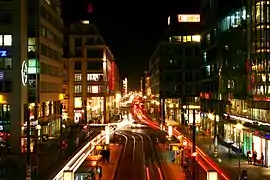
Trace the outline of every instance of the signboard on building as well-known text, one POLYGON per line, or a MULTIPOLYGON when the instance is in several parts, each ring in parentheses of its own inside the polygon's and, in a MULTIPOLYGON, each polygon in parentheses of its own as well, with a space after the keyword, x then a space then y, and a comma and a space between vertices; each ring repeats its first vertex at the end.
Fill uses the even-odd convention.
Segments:
POLYGON ((0 72, 0 80, 3 80, 4 78, 4 73, 2 72, 0 72))
POLYGON ((21 67, 21 77, 22 85, 25 86, 27 85, 28 77, 27 69, 27 65, 26 61, 23 61, 21 67))
POLYGON ((200 15, 198 14, 179 14, 178 17, 178 22, 200 22, 200 15))
POLYGON ((5 50, 0 50, 0 57, 7 57, 7 51, 5 50))
POLYGON ((109 91, 114 91, 114 86, 115 76, 114 78, 115 74, 115 62, 111 62, 110 67, 108 79, 109 83, 109 91))

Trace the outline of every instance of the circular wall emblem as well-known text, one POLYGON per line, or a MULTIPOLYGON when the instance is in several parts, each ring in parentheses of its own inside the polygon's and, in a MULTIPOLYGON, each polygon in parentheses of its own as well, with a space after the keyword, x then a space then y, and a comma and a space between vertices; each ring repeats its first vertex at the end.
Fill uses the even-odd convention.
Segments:
POLYGON ((21 78, 23 86, 26 86, 27 84, 28 79, 27 66, 26 61, 24 61, 22 62, 21 71, 21 78))

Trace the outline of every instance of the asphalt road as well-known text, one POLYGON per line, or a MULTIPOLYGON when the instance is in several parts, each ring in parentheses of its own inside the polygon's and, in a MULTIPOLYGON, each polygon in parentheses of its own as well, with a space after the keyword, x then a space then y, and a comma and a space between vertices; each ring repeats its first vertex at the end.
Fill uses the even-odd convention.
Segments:
POLYGON ((162 138, 165 134, 161 134, 157 131, 152 130, 148 128, 144 129, 132 129, 126 128, 126 129, 118 132, 118 134, 122 136, 122 139, 125 139, 122 154, 119 161, 118 167, 115 174, 114 180, 163 180, 164 178, 161 168, 159 158, 155 145, 159 141, 156 139, 162 138))

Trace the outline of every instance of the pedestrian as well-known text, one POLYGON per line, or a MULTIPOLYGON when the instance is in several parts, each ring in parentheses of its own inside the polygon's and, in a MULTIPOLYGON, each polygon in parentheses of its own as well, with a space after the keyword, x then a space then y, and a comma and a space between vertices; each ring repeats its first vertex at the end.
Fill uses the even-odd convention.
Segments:
POLYGON ((253 155, 254 165, 256 165, 257 157, 257 152, 255 151, 254 150, 253 155))
POLYGON ((250 155, 251 153, 248 149, 247 154, 247 159, 249 165, 251 162, 251 160, 250 155))
POLYGON ((261 167, 264 167, 264 155, 265 154, 261 153, 261 167))
POLYGON ((106 159, 108 163, 110 160, 110 149, 107 149, 106 152, 106 159))

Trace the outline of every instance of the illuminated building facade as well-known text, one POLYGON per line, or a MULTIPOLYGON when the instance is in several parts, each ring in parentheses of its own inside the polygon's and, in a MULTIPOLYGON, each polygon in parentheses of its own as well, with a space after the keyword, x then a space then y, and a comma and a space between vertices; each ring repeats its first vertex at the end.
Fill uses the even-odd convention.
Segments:
POLYGON ((159 44, 152 56, 149 63, 149 69, 151 77, 151 90, 152 94, 159 98, 160 109, 164 109, 164 112, 161 112, 163 119, 180 120, 180 116, 179 105, 184 106, 187 102, 194 103, 198 103, 199 90, 200 86, 200 68, 199 70, 200 62, 200 15, 196 14, 180 14, 176 15, 173 15, 168 18, 168 29, 165 37, 159 44))
POLYGON ((59 115, 60 105, 60 101, 63 97, 62 92, 62 87, 63 83, 62 76, 62 20, 60 14, 60 3, 56 0, 52 2, 50 0, 42 1, 36 1, 32 0, 26 1, 23 0, 19 1, 0 1, 0 10, 3 9, 0 13, 0 56, 1 60, 0 69, 0 74, 2 82, 0 88, 1 93, 0 97, 1 103, 0 108, 1 116, 0 131, 10 132, 10 137, 7 141, 11 143, 11 151, 15 153, 21 152, 22 147, 25 143, 25 132, 26 110, 24 110, 25 103, 29 105, 30 111, 31 131, 39 137, 46 135, 50 136, 59 132, 60 126, 59 115))
MULTIPOLYGON (((248 150, 255 151, 259 154, 263 153, 265 156, 267 167, 270 163, 268 148, 270 144, 268 135, 270 122, 269 93, 269 69, 270 49, 269 45, 270 31, 270 1, 266 0, 237 0, 232 3, 228 3, 220 1, 213 1, 205 0, 202 7, 205 19, 202 37, 202 58, 203 64, 202 69, 203 75, 201 99, 202 99, 202 111, 205 113, 203 117, 209 117, 209 113, 213 124, 215 120, 218 120, 218 130, 214 130, 219 134, 223 134, 225 140, 238 144, 240 140, 243 146, 242 151, 245 155, 248 150), (235 121, 243 124, 244 128, 238 132, 237 128, 234 124, 235 121)), ((207 122, 204 126, 205 129, 214 129, 207 122)), ((260 159, 260 156, 256 158, 260 159)))
POLYGON ((119 101, 121 96, 119 72, 113 56, 94 24, 91 24, 87 21, 81 21, 83 22, 71 24, 68 31, 69 36, 69 58, 66 58, 66 64, 68 71, 68 100, 64 106, 68 113, 68 116, 75 120, 71 123, 86 123, 90 121, 99 119, 103 122, 108 122, 110 114, 116 110, 117 101, 119 101))

